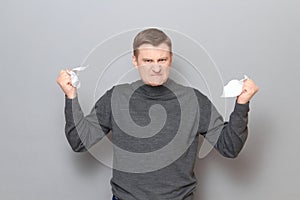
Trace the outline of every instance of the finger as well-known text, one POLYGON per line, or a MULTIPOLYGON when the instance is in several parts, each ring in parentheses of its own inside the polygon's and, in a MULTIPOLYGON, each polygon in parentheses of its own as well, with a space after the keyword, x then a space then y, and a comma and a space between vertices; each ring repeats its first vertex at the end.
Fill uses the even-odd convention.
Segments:
POLYGON ((253 81, 254 80, 247 78, 249 79, 245 79, 244 82, 245 83, 252 83, 253 81))
POLYGON ((65 78, 69 76, 70 76, 67 72, 66 70, 61 70, 58 78, 65 78))
POLYGON ((71 78, 71 75, 66 72, 68 71, 62 70, 62 72, 60 74, 58 78, 65 79, 67 79, 71 78))
POLYGON ((246 80, 243 85, 243 87, 248 88, 255 87, 255 84, 253 80, 246 80))
POLYGON ((70 69, 69 68, 65 70, 66 74, 70 75, 70 69))
POLYGON ((66 72, 63 76, 64 78, 71 79, 71 75, 67 73, 66 72))
POLYGON ((70 67, 66 69, 66 71, 69 75, 71 73, 72 69, 70 67))
POLYGON ((244 86, 250 89, 252 89, 257 90, 258 88, 258 87, 254 82, 253 80, 250 81, 245 83, 244 86))
POLYGON ((57 79, 57 81, 63 83, 70 82, 71 80, 71 76, 65 73, 65 74, 60 75, 57 79))

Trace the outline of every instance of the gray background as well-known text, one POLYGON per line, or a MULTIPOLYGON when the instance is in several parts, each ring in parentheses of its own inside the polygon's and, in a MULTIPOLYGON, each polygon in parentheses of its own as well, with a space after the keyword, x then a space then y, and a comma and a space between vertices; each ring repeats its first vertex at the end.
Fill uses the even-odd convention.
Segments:
MULTIPOLYGON (((113 35, 129 29, 153 26, 158 27, 165 27, 179 31, 188 35, 204 46, 217 65, 224 83, 233 78, 240 78, 245 74, 254 79, 260 87, 260 91, 252 101, 249 124, 250 134, 245 147, 237 159, 233 160, 224 158, 214 151, 202 160, 198 159, 195 171, 198 178, 197 199, 209 200, 214 199, 255 199, 259 200, 272 199, 300 199, 299 184, 299 131, 297 125, 299 121, 299 87, 298 80, 300 49, 300 27, 299 0, 270 0, 186 1, 92 1, 64 0, 40 1, 36 0, 20 1, 0 1, 0 67, 1 111, 0 115, 1 131, 0 198, 5 200, 22 199, 74 199, 110 199, 111 195, 109 181, 111 177, 111 169, 97 161, 89 153, 81 154, 73 153, 68 145, 64 135, 64 96, 56 83, 56 79, 60 69, 80 64, 95 45, 113 35)), ((94 93, 83 86, 80 92, 80 100, 85 111, 90 109, 94 99, 88 95, 94 93)), ((82 81, 87 87, 89 80, 86 74, 82 72, 82 81)), ((232 109, 233 100, 229 100, 226 105, 228 110, 232 109)))

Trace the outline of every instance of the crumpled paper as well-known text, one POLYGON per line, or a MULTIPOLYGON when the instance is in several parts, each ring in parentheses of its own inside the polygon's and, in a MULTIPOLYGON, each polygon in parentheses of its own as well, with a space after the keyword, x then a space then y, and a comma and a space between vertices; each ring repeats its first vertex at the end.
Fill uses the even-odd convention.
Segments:
POLYGON ((73 87, 79 88, 81 84, 80 83, 79 77, 78 76, 78 72, 81 71, 85 70, 88 66, 88 65, 86 66, 76 67, 72 69, 69 72, 67 69, 67 71, 71 76, 71 83, 73 87))
POLYGON ((228 84, 224 86, 223 92, 224 93, 220 96, 225 98, 230 97, 235 97, 239 96, 242 92, 243 84, 244 80, 248 79, 249 78, 245 75, 244 74, 244 79, 238 80, 235 79, 228 82, 228 84))

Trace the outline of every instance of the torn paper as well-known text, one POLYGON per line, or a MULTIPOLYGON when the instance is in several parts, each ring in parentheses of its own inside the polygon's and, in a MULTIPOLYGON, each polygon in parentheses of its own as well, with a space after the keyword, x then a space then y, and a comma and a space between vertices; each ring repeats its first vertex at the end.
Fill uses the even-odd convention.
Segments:
POLYGON ((223 92, 224 93, 220 96, 225 98, 230 97, 235 97, 239 96, 242 92, 243 84, 244 80, 248 79, 249 78, 245 75, 244 74, 244 79, 238 80, 235 79, 228 82, 228 84, 224 86, 223 92))
POLYGON ((69 71, 67 71, 71 76, 71 82, 73 87, 79 88, 80 86, 80 81, 78 76, 78 72, 81 71, 85 70, 88 66, 87 64, 87 66, 83 66, 74 68, 69 71))

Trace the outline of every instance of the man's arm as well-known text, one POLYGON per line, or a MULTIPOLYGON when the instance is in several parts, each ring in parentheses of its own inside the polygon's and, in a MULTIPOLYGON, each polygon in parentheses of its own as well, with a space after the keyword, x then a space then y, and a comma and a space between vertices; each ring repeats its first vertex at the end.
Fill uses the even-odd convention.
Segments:
POLYGON ((222 117, 215 108, 212 108, 211 118, 210 126, 208 131, 205 135, 205 139, 211 140, 210 136, 211 137, 217 135, 218 137, 217 142, 213 141, 215 147, 219 153, 226 157, 233 158, 237 157, 244 145, 246 141, 248 134, 248 129, 247 127, 248 121, 249 103, 245 104, 240 104, 236 102, 234 109, 230 116, 229 121, 224 123, 222 117))
POLYGON ((82 111, 77 97, 70 99, 66 97, 65 101, 65 118, 66 122, 65 127, 65 133, 68 141, 70 145, 75 152, 80 152, 85 151, 95 144, 107 134, 111 130, 110 117, 110 111, 109 106, 110 102, 106 92, 106 94, 101 97, 97 102, 89 115, 85 116, 82 111))
POLYGON ((248 132, 247 124, 248 124, 249 101, 254 95, 258 90, 258 88, 252 80, 249 79, 244 82, 243 91, 241 95, 237 99, 234 110, 231 114, 228 122, 224 122, 222 117, 219 113, 215 107, 208 98, 198 92, 197 95, 199 99, 200 105, 200 120, 199 131, 223 156, 233 158, 237 157, 239 153, 243 147, 247 138, 248 132))
POLYGON ((77 152, 85 151, 90 147, 100 140, 104 135, 108 133, 111 128, 110 123, 111 116, 110 115, 110 100, 107 93, 100 98, 97 102, 89 115, 85 116, 84 115, 79 104, 77 94, 77 89, 72 86, 70 73, 65 70, 61 70, 57 79, 57 82, 65 94, 65 133, 69 143, 74 151, 77 152))

